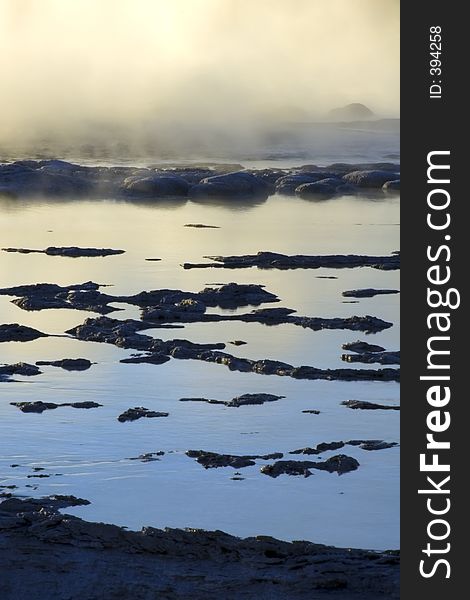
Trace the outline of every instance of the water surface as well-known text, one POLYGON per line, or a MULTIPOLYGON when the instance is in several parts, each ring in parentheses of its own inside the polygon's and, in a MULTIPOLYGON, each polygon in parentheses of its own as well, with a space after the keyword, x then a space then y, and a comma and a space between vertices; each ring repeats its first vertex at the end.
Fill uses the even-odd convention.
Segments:
MULTIPOLYGON (((232 468, 206 470, 183 453, 190 448, 237 454, 284 452, 326 441, 360 438, 399 441, 399 411, 354 411, 340 405, 343 400, 357 399, 394 405, 400 401, 397 383, 308 381, 231 371, 220 365, 174 359, 162 366, 119 364, 133 352, 104 344, 83 342, 65 337, 50 337, 31 342, 0 344, 1 363, 83 357, 96 362, 88 371, 78 373, 45 366, 43 375, 0 386, 0 485, 17 485, 21 494, 69 493, 89 499, 92 505, 68 510, 72 515, 139 528, 144 525, 220 529, 238 535, 268 534, 284 539, 307 539, 327 544, 374 548, 398 547, 399 448, 370 452, 348 446, 341 451, 359 460, 359 470, 342 476, 316 471, 310 478, 282 476, 274 480, 258 472, 262 463, 241 470, 244 481, 234 481, 232 468), (264 391, 287 397, 266 405, 231 408, 200 403, 180 403, 178 398, 190 396, 228 400, 237 395, 264 391), (40 400, 58 403, 91 399, 105 406, 91 410, 59 409, 38 414, 24 414, 8 403, 40 400), (169 417, 120 424, 115 417, 133 405, 170 413, 169 417), (145 463, 128 458, 160 450, 166 453, 160 461, 145 463), (40 466, 50 478, 27 478, 40 466), (320 415, 303 414, 304 409, 319 409, 320 415)), ((182 269, 182 262, 201 262, 205 255, 254 253, 263 250, 294 254, 387 254, 399 248, 399 201, 395 198, 374 199, 345 197, 323 203, 275 195, 264 202, 130 202, 106 200, 0 200, 1 246, 41 248, 68 245, 123 248, 126 254, 102 258, 70 258, 2 253, 0 257, 1 286, 43 282, 70 284, 91 280, 114 286, 103 290, 118 294, 132 294, 144 290, 167 288, 197 291, 212 283, 259 283, 282 298, 278 306, 296 309, 299 315, 333 317, 370 314, 395 323, 392 328, 370 336, 349 331, 312 331, 289 325, 271 326, 233 322, 191 324, 178 331, 155 329, 145 332, 164 339, 183 338, 196 342, 247 341, 247 346, 227 346, 227 351, 240 357, 272 359, 327 368, 341 367, 341 344, 360 338, 396 351, 399 340, 399 295, 381 296, 345 304, 341 291, 364 287, 399 288, 399 273, 364 268, 336 270, 182 269), (221 229, 185 229, 186 222, 216 225, 221 229), (144 261, 158 256, 160 262, 144 261)), ((65 309, 25 312, 0 295, 1 322, 25 324, 58 335, 95 314, 65 309)), ((125 310, 109 315, 116 318, 139 317, 136 307, 121 305, 125 310)))

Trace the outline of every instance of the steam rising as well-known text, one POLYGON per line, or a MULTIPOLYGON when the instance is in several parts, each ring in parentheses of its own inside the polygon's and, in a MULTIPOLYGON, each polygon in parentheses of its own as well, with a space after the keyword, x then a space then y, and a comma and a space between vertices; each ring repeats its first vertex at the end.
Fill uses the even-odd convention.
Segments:
POLYGON ((0 0, 0 70, 3 82, 0 97, 0 145, 42 139, 94 141, 100 136, 125 132, 135 140, 157 136, 168 139, 178 136, 181 140, 204 136, 208 131, 237 136, 271 122, 312 120, 322 116, 332 107, 362 101, 379 115, 398 116, 399 70, 398 0, 0 0))

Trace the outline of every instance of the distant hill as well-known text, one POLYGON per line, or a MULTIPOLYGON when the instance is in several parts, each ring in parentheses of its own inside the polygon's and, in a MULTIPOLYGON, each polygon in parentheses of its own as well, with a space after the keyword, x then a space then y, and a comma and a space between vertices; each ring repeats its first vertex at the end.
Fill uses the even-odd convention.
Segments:
POLYGON ((372 110, 363 104, 359 103, 352 103, 345 106, 332 109, 328 114, 328 118, 337 121, 354 121, 367 120, 372 118, 375 116, 372 110))

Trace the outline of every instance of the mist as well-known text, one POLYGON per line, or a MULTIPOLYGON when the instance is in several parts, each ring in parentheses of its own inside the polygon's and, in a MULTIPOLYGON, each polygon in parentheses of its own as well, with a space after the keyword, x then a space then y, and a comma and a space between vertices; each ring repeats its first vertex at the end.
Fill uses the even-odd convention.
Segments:
POLYGON ((353 102, 366 103, 378 117, 398 117, 399 108, 399 0, 0 0, 0 67, 2 75, 2 92, 0 96, 0 147, 35 144, 39 141, 93 144, 112 137, 132 145, 160 143, 162 147, 179 147, 189 144, 210 145, 219 140, 235 140, 272 127, 274 123, 311 121, 324 118, 329 109, 353 102))

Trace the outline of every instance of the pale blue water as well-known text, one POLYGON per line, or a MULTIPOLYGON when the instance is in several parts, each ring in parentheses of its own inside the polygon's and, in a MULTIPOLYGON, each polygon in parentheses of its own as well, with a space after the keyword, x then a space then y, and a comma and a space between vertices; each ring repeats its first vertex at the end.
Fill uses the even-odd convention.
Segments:
MULTIPOLYGON (((342 546, 387 548, 399 546, 399 448, 368 452, 349 445, 340 451, 359 459, 360 469, 342 476, 317 471, 309 478, 282 476, 274 480, 258 472, 263 462, 240 471, 245 481, 232 481, 233 468, 206 470, 183 453, 190 448, 237 454, 284 452, 326 441, 360 438, 399 441, 399 411, 352 411, 339 403, 352 398, 395 405, 400 401, 397 383, 305 381, 282 377, 233 372, 220 365, 173 360, 161 366, 119 364, 119 360, 132 353, 109 345, 52 337, 25 343, 0 344, 1 363, 83 357, 97 362, 88 371, 76 373, 43 366, 43 375, 0 386, 0 485, 16 484, 18 494, 66 493, 88 498, 93 504, 66 511, 88 518, 139 528, 144 525, 220 529, 238 535, 268 534, 285 539, 305 539, 342 546), (200 403, 179 403, 178 398, 192 396, 226 399, 248 392, 268 392, 287 396, 278 402, 236 409, 200 403), (94 400, 105 406, 87 411, 66 408, 26 415, 8 403, 27 400, 63 402, 94 400), (170 417, 120 424, 115 417, 132 405, 170 412, 170 417), (161 449, 166 452, 159 462, 142 463, 128 458, 161 449), (44 467, 50 478, 27 478, 34 466, 44 467), (303 409, 320 409, 321 415, 302 414, 303 409)), ((197 291, 209 283, 261 283, 281 298, 279 305, 296 309, 300 315, 332 317, 371 314, 395 323, 392 328, 371 336, 349 331, 312 331, 288 325, 270 327, 240 323, 196 323, 179 330, 152 330, 147 333, 166 339, 181 337, 197 342, 246 340, 247 346, 227 346, 227 351, 238 356, 279 359, 299 366, 340 367, 341 343, 362 339, 396 350, 399 342, 399 295, 382 296, 343 304, 342 290, 364 287, 399 287, 399 273, 367 269, 277 271, 273 270, 182 270, 180 263, 201 261, 203 255, 252 253, 260 250, 312 254, 345 253, 386 254, 399 248, 399 201, 395 198, 376 200, 349 197, 318 203, 276 196, 263 203, 239 206, 234 203, 130 203, 115 201, 29 201, 0 199, 1 246, 45 247, 52 244, 125 248, 124 255, 104 258, 72 259, 40 255, 0 254, 1 286, 40 282, 68 284, 90 280, 112 284, 111 293, 124 294, 166 287, 197 291), (182 225, 197 222, 218 225, 221 229, 188 229, 182 225), (148 257, 162 257, 162 262, 145 262, 148 257), (337 279, 318 279, 318 275, 334 275, 337 279)), ((61 333, 93 314, 71 310, 23 311, 0 296, 1 322, 18 322, 51 333, 61 333)), ((119 319, 139 315, 134 306, 110 315, 119 319)))

